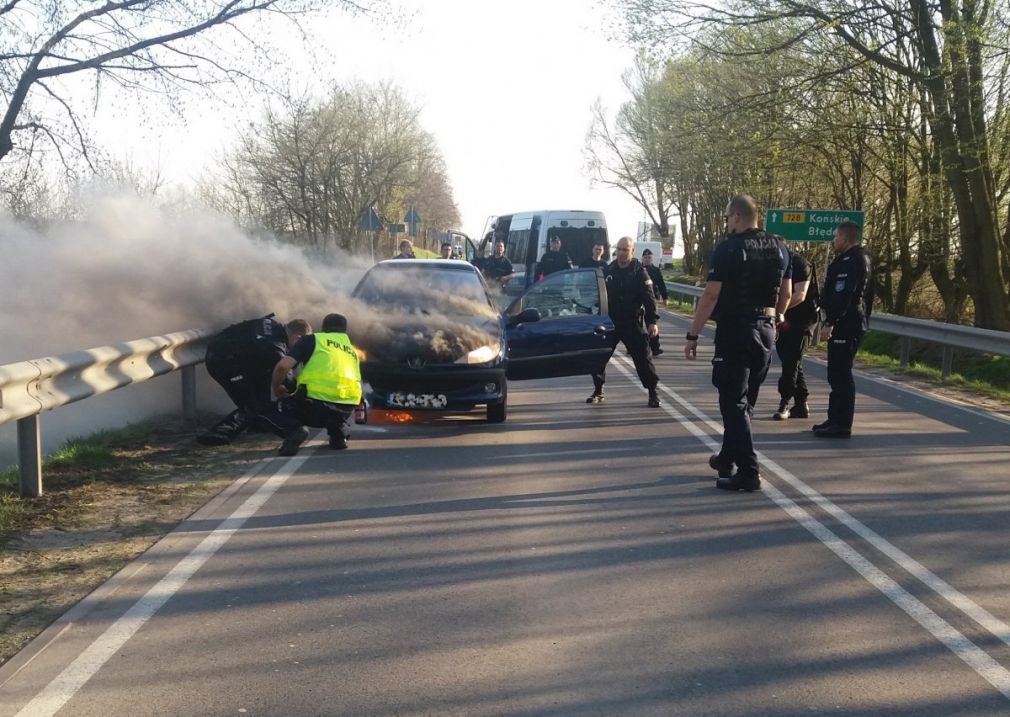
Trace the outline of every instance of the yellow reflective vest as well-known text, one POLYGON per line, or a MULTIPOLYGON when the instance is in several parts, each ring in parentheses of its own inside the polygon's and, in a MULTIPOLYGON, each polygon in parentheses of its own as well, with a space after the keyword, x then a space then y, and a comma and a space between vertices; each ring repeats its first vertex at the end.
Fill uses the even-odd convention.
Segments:
POLYGON ((360 368, 358 354, 345 333, 315 333, 315 348, 310 358, 303 368, 297 380, 299 386, 305 386, 307 397, 334 403, 358 405, 362 398, 360 368))

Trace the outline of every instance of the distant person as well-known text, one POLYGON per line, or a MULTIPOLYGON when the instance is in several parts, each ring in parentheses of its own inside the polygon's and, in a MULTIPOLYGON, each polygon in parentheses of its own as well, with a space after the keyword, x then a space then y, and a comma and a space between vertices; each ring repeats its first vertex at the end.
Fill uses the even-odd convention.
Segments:
POLYGON ((686 336, 685 358, 696 360, 699 334, 709 318, 715 316, 717 324, 714 343, 712 382, 717 389, 724 428, 721 451, 709 458, 709 466, 718 473, 716 487, 723 490, 749 492, 762 489, 759 467, 753 443, 751 421, 759 390, 769 370, 776 322, 781 320, 791 295, 791 265, 788 251, 777 236, 759 230, 757 205, 749 195, 737 195, 730 200, 724 212, 728 236, 715 247, 705 288, 699 299, 691 327, 686 336))
MULTIPOLYGON (((668 303, 668 294, 664 279, 659 268, 653 262, 653 252, 647 248, 642 252, 642 264, 649 276, 652 282, 653 293, 655 298, 662 298, 664 304, 668 303)), ((660 346, 659 334, 655 336, 650 336, 650 347, 653 357, 657 356, 665 352, 660 346)))
POLYGON ((405 239, 400 242, 399 247, 399 253, 393 258, 398 259, 412 259, 416 258, 411 241, 405 239))
POLYGON ((505 256, 505 244, 501 241, 497 241, 494 246, 494 255, 488 258, 483 262, 482 273, 488 282, 495 288, 504 290, 509 281, 515 276, 513 266, 509 259, 505 256))
POLYGON ((354 412, 362 397, 359 357, 347 334, 347 319, 342 315, 333 313, 325 316, 320 333, 303 336, 274 367, 272 378, 272 389, 278 397, 277 410, 267 416, 274 431, 284 439, 278 453, 283 456, 294 456, 308 435, 304 425, 325 428, 329 438, 329 447, 336 450, 347 449, 354 412), (284 379, 300 364, 302 369, 298 376, 294 393, 289 392, 284 379))
POLYGON ((205 361, 208 373, 225 391, 237 407, 209 430, 197 437, 199 443, 212 446, 228 444, 244 431, 254 426, 263 413, 272 410, 271 384, 273 369, 279 359, 303 336, 312 332, 307 321, 296 319, 283 326, 270 315, 232 325, 222 330, 209 341, 205 361))
POLYGON ((543 255, 540 260, 536 273, 539 279, 541 279, 555 272, 566 270, 572 268, 573 264, 568 254, 561 251, 561 239, 557 236, 552 236, 549 241, 549 248, 543 255))
POLYGON ((822 297, 825 317, 820 339, 828 342, 827 355, 827 376, 830 387, 827 421, 813 426, 816 436, 832 438, 850 438, 854 418, 855 384, 852 372, 855 354, 867 329, 873 301, 872 270, 871 258, 862 245, 859 226, 852 221, 840 223, 834 232, 833 247, 838 255, 827 269, 822 297))
POLYGON ((580 263, 579 268, 597 268, 604 269, 609 264, 605 257, 606 249, 606 243, 601 239, 595 242, 592 248, 592 257, 580 263))
POLYGON ((819 293, 812 264, 796 252, 791 252, 792 280, 792 295, 783 320, 777 326, 776 351, 781 363, 781 372, 778 383, 780 402, 778 409, 773 415, 773 420, 786 420, 790 418, 809 418, 808 393, 802 362, 803 356, 810 342, 817 319, 819 293))
MULTIPOLYGON (((625 346, 632 358, 639 378, 648 392, 648 407, 658 408, 662 405, 657 393, 658 379, 649 351, 648 338, 658 334, 656 305, 650 279, 639 261, 633 258, 634 240, 629 237, 623 237, 617 242, 616 253, 617 257, 604 271, 608 302, 608 313, 615 326, 617 337, 625 346)), ((595 404, 604 402, 605 369, 600 374, 592 374, 594 393, 586 399, 586 403, 595 404)))
POLYGON ((452 259, 453 248, 451 242, 443 242, 440 247, 440 259, 452 259))

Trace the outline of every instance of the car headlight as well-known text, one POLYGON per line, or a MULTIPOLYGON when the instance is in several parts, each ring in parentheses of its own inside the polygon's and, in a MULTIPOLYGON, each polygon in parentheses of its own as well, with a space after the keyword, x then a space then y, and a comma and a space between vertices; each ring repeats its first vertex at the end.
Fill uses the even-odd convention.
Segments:
POLYGON ((495 359, 500 354, 500 343, 495 343, 482 346, 467 353, 454 362, 458 364, 478 364, 487 363, 495 359))

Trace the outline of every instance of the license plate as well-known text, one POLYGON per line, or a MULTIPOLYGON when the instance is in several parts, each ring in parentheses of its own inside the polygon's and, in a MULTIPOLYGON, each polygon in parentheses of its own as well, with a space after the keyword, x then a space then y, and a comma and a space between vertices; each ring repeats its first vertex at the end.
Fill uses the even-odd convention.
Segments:
POLYGON ((411 408, 419 408, 436 409, 445 408, 447 404, 447 400, 445 394, 435 394, 404 392, 390 392, 387 397, 387 405, 392 407, 411 408))

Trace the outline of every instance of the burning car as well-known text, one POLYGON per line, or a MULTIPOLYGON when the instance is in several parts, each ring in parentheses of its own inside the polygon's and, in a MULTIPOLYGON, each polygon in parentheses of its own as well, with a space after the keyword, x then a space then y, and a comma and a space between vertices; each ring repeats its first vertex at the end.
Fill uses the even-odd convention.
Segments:
POLYGON ((367 272, 351 294, 358 303, 358 315, 350 330, 352 340, 364 353, 361 376, 368 385, 368 402, 379 408, 414 410, 467 410, 485 404, 488 422, 504 422, 507 414, 507 381, 587 374, 603 370, 617 342, 614 327, 607 314, 606 292, 602 274, 598 269, 578 269, 553 274, 528 289, 500 313, 480 272, 467 262, 448 260, 391 260, 378 263, 367 272))

